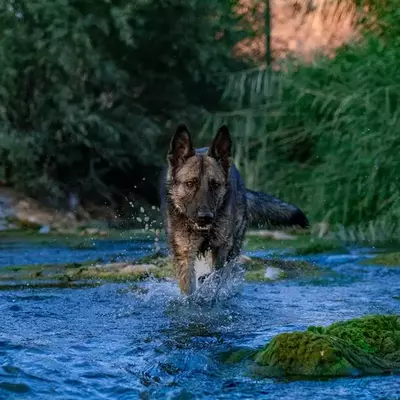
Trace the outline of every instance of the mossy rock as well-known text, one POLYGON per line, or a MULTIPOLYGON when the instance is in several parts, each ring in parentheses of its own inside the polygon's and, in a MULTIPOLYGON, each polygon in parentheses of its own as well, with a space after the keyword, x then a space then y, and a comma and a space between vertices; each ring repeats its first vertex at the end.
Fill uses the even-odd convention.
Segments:
POLYGON ((314 239, 316 240, 311 240, 303 245, 298 247, 294 250, 294 254, 299 255, 313 255, 326 253, 337 252, 339 251, 343 253, 347 253, 347 250, 340 242, 331 240, 323 239, 314 239))
POLYGON ((123 281, 130 282, 141 281, 151 276, 160 279, 162 279, 173 276, 173 269, 171 260, 160 253, 155 253, 130 263, 122 262, 103 264, 96 261, 90 261, 82 263, 50 264, 44 264, 15 266, 2 268, 0 272, 0 282, 23 282, 39 284, 42 281, 78 282, 85 281, 112 281, 119 282, 123 281))
POLYGON ((292 240, 277 240, 253 234, 254 235, 247 235, 246 238, 244 247, 246 251, 263 250, 278 250, 282 252, 298 255, 314 255, 324 253, 341 251, 339 252, 348 252, 343 243, 337 240, 322 238, 323 239, 317 238, 307 234, 295 236, 297 237, 292 240))
POLYGON ((287 273, 279 269, 277 269, 272 273, 273 277, 272 279, 267 273, 266 275, 266 266, 262 269, 249 271, 245 272, 245 280, 248 282, 270 282, 280 280, 287 279, 288 277, 287 273))
POLYGON ((254 360, 258 367, 255 371, 259 374, 272 377, 283 376, 327 377, 368 375, 369 374, 382 374, 400 371, 400 316, 392 315, 384 316, 376 315, 333 324, 327 327, 311 327, 304 332, 283 333, 278 335, 267 345, 255 355, 254 360))
POLYGON ((377 255, 375 257, 368 259, 362 261, 361 264, 366 265, 390 266, 395 267, 400 267, 400 252, 392 252, 388 253, 385 253, 377 255))
POLYGON ((237 348, 237 349, 225 351, 218 354, 218 358, 220 362, 222 362, 226 364, 234 364, 239 363, 246 360, 250 360, 254 358, 257 353, 257 350, 252 349, 248 348, 237 348))
POLYGON ((314 274, 318 273, 318 269, 312 264, 306 261, 300 260, 294 260, 271 259, 253 258, 244 264, 245 274, 245 281, 251 281, 266 282, 285 279, 314 274), (266 271, 268 267, 271 267, 277 271, 277 277, 273 279, 266 277, 266 271))

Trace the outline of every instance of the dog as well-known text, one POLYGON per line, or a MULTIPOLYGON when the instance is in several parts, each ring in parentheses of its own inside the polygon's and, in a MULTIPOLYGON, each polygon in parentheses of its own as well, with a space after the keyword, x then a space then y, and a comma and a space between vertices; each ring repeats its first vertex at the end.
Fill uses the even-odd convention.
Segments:
POLYGON ((167 156, 167 166, 164 170, 161 186, 161 208, 168 245, 172 254, 181 292, 187 295, 193 294, 207 275, 214 271, 222 268, 228 263, 237 259, 240 253, 247 225, 251 223, 265 223, 271 226, 298 226, 304 228, 309 226, 308 219, 299 208, 267 194, 246 189, 238 170, 231 160, 232 142, 228 127, 224 125, 220 127, 209 148, 195 149, 188 129, 185 124, 180 124, 172 138, 167 156))

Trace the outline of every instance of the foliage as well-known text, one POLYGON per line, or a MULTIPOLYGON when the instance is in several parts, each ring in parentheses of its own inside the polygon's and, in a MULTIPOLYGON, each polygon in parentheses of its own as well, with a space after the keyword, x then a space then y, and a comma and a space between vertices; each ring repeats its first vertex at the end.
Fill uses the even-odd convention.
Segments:
MULTIPOLYGON (((228 123, 236 138, 235 160, 244 176, 247 185, 253 188, 265 190, 303 207, 313 222, 324 220, 349 226, 376 221, 396 231, 400 217, 400 187, 399 183, 400 165, 399 157, 400 139, 398 132, 400 128, 399 96, 400 78, 397 67, 400 54, 399 39, 400 14, 394 1, 387 1, 380 9, 370 8, 379 18, 374 27, 374 31, 368 31, 360 43, 343 46, 334 59, 321 57, 311 65, 298 65, 287 63, 281 67, 286 70, 285 74, 263 69, 249 70, 242 73, 231 74, 226 85, 222 106, 225 110, 209 116, 202 130, 204 136, 222 122, 228 123), (388 28, 379 30, 380 25, 388 28)), ((365 29, 369 28, 370 17, 359 21, 365 29)))
MULTIPOLYGON (((114 2, 107 0, 12 0, 0 3, 0 163, 11 169, 11 180, 14 185, 37 196, 50 194, 54 197, 64 197, 67 191, 72 190, 84 197, 108 196, 109 191, 130 190, 145 177, 151 177, 161 163, 168 138, 165 133, 168 122, 188 113, 198 116, 204 103, 216 98, 212 75, 236 69, 236 64, 231 60, 230 49, 242 34, 232 11, 235 2, 203 0, 145 0, 135 1, 121 0, 114 2)), ((157 185, 153 178, 147 186, 153 188, 157 185)))
POLYGON ((400 46, 400 27, 399 23, 400 17, 400 12, 397 0, 355 0, 355 2, 359 8, 368 11, 360 14, 360 19, 359 21, 364 35, 368 36, 377 34, 383 41, 385 44, 396 47, 400 46))

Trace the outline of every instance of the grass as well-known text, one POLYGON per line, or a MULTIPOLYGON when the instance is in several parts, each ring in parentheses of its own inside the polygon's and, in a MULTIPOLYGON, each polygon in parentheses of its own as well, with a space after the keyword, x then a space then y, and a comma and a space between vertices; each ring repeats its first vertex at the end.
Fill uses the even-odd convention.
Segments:
MULTIPOLYGON (((234 137, 235 149, 234 160, 241 172, 248 187, 268 192, 300 206, 307 214, 312 222, 328 221, 331 226, 342 226, 353 230, 348 232, 350 240, 354 230, 360 237, 372 242, 391 239, 400 240, 400 186, 397 179, 400 174, 400 159, 398 155, 400 144, 400 77, 397 66, 400 55, 400 45, 396 37, 388 38, 384 44, 376 37, 368 36, 362 44, 345 46, 339 50, 335 59, 321 57, 311 65, 286 65, 288 72, 276 76, 271 90, 263 90, 275 73, 268 70, 246 71, 231 77, 226 87, 221 106, 224 110, 209 115, 200 135, 205 139, 211 136, 219 124, 227 123, 234 137)), ((393 23, 400 23, 398 14, 392 14, 393 23)))

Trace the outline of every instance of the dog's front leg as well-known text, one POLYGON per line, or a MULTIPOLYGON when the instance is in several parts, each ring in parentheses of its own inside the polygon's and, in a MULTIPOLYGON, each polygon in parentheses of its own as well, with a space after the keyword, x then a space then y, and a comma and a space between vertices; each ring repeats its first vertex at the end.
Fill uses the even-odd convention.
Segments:
POLYGON ((178 231, 172 241, 172 247, 174 258, 174 264, 176 271, 176 275, 179 281, 179 285, 182 293, 189 295, 195 291, 196 287, 196 281, 194 268, 195 250, 195 244, 190 238, 178 231))
POLYGON ((195 291, 196 287, 195 276, 195 272, 193 266, 193 260, 191 256, 190 251, 175 256, 175 261, 177 273, 177 276, 179 280, 179 285, 181 292, 187 295, 191 294, 195 291))
POLYGON ((213 250, 212 254, 213 264, 214 268, 217 270, 223 268, 226 264, 229 250, 225 246, 223 247, 219 247, 213 250))

